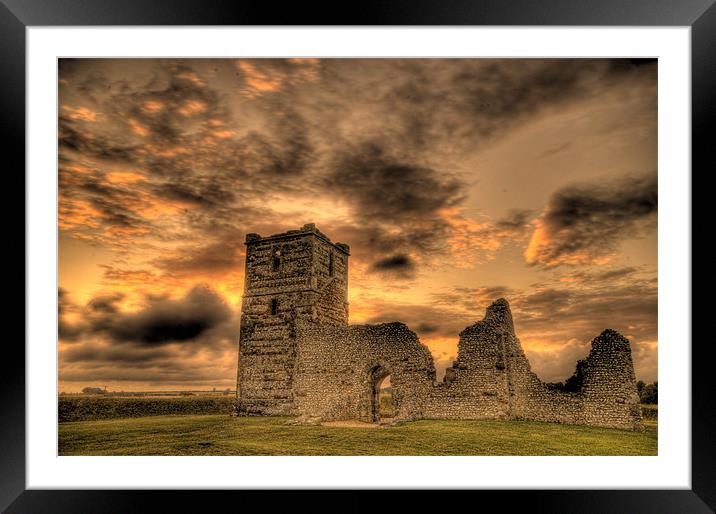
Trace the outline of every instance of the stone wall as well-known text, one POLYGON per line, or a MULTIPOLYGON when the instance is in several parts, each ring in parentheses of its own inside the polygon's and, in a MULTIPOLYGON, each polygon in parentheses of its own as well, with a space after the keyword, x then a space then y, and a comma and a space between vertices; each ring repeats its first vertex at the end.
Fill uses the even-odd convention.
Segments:
POLYGON ((606 329, 592 343, 591 351, 585 362, 582 392, 584 396, 583 424, 628 428, 640 426, 642 418, 629 341, 614 330, 606 329))
POLYGON ((321 327, 305 323, 299 327, 297 368, 295 390, 297 414, 309 417, 318 417, 324 420, 343 420, 356 419, 373 422, 373 401, 375 373, 380 373, 379 379, 389 373, 397 418, 402 420, 423 418, 422 401, 433 386, 435 371, 432 357, 427 347, 421 344, 416 335, 403 324, 398 322, 375 325, 364 325, 321 327))
POLYGON ((398 419, 520 419, 634 429, 641 429, 641 419, 628 340, 609 329, 593 341, 591 353, 580 366, 581 385, 577 391, 570 392, 551 389, 534 374, 514 330, 508 302, 501 298, 488 307, 485 318, 461 331, 457 359, 447 371, 444 381, 436 382, 432 356, 414 333, 401 323, 370 325, 323 327, 308 323, 299 327, 295 388, 296 414, 330 420, 353 419, 373 421, 371 399, 374 385, 370 377, 378 368, 390 374, 398 419))
POLYGON ((457 357, 442 381, 437 383, 432 355, 407 326, 399 322, 374 325, 348 325, 347 283, 349 246, 332 242, 311 224, 298 230, 263 238, 255 234, 247 235, 246 283, 242 307, 239 358, 237 411, 241 414, 289 415, 326 420, 376 420, 376 387, 383 378, 390 375, 397 420, 427 419, 521 419, 633 429, 641 429, 641 417, 629 341, 613 330, 606 330, 592 342, 590 356, 579 362, 568 391, 546 386, 532 371, 515 331, 508 302, 502 298, 489 305, 484 318, 461 331, 457 357))
POLYGON ((504 419, 510 417, 510 398, 506 365, 504 355, 504 341, 508 328, 503 326, 500 310, 493 305, 488 310, 485 319, 461 331, 458 346, 458 356, 452 367, 447 369, 444 381, 434 387, 424 403, 424 415, 429 418, 448 419, 470 419, 493 418, 504 419))

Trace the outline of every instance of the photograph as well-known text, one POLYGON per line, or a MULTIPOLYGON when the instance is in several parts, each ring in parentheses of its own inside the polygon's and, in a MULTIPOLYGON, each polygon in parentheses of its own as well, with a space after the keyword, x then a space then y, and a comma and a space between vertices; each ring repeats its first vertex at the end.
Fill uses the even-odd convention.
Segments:
POLYGON ((62 58, 57 58, 57 315, 57 447, 59 456, 658 456, 658 58, 277 58, 62 58))

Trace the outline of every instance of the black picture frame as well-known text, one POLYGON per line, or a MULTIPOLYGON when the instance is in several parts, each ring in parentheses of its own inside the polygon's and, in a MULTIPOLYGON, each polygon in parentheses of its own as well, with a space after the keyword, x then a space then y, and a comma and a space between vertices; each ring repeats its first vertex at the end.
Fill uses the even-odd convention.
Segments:
MULTIPOLYGON (((712 142, 706 129, 715 121, 716 101, 716 7, 713 0, 506 0, 502 1, 460 0, 433 2, 426 0, 365 0, 357 4, 308 5, 296 2, 280 6, 269 2, 213 0, 0 0, 0 109, 3 155, 17 166, 5 166, 15 197, 24 189, 25 145, 25 55, 26 27, 35 26, 202 25, 418 25, 682 26, 691 28, 692 113, 692 275, 709 278, 692 282, 692 488, 688 490, 550 490, 442 492, 414 491, 409 496, 425 510, 444 509, 465 501, 479 505, 493 503, 539 512, 713 512, 716 507, 716 415, 712 377, 713 342, 700 331, 709 316, 710 301, 697 301, 714 282, 706 267, 708 237, 696 237, 696 225, 711 218, 699 197, 708 194, 706 179, 716 168, 712 142)), ((397 499, 376 492, 350 491, 335 499, 326 491, 287 491, 280 495, 263 491, 128 491, 25 490, 25 354, 19 338, 6 341, 3 371, 0 375, 3 395, 0 441, 0 508, 7 512, 140 512, 158 509, 175 512, 204 511, 209 506, 249 504, 257 502, 265 507, 309 508, 319 510, 364 511, 377 505, 382 509, 392 509, 397 499)), ((6 219, 17 218, 17 206, 13 206, 6 219)), ((14 252, 15 261, 24 260, 24 252, 14 252)))

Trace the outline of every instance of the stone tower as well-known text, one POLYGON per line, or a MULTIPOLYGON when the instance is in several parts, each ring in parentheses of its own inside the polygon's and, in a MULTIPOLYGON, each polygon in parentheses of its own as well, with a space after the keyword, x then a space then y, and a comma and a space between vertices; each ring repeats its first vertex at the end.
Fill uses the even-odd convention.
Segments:
POLYGON ((348 321, 348 304, 347 299, 349 246, 341 243, 334 243, 311 223, 300 229, 265 237, 252 233, 246 235, 245 285, 242 305, 237 386, 237 412, 241 415, 289 415, 295 413, 293 385, 296 359, 296 326, 298 322, 320 325, 346 325, 348 321))

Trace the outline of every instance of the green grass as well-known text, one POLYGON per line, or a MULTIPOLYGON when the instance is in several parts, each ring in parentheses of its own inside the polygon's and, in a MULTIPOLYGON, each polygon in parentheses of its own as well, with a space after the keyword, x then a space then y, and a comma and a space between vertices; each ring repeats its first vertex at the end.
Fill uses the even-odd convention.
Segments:
POLYGON ((59 428, 59 455, 657 455, 657 421, 647 421, 644 433, 582 426, 562 425, 529 421, 448 421, 424 420, 383 428, 359 428, 285 425, 289 418, 269 417, 233 417, 226 415, 181 415, 60 423, 59 428))

